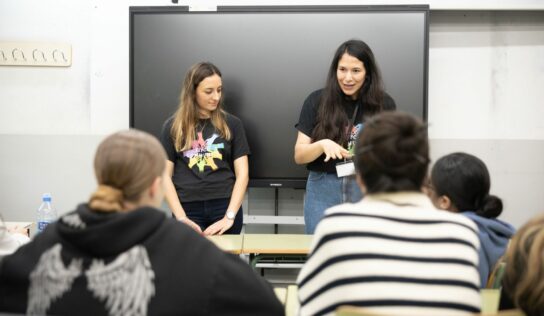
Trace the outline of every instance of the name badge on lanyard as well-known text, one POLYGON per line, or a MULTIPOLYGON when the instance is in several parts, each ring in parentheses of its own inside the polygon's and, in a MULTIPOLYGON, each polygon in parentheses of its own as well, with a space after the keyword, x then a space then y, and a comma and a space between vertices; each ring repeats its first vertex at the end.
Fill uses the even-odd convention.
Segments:
MULTIPOLYGON (((346 161, 345 159, 345 161, 337 163, 336 165, 336 169, 337 175, 339 178, 348 176, 355 175, 355 170, 354 163, 352 160, 346 161)), ((350 132, 350 127, 354 127, 355 118, 356 118, 359 107, 358 103, 356 107, 354 110, 354 112, 350 120, 350 126, 349 125, 348 128, 348 132, 350 132)))
POLYGON ((336 169, 337 175, 339 178, 347 176, 354 175, 355 173, 354 161, 346 161, 345 162, 341 162, 336 164, 336 169))

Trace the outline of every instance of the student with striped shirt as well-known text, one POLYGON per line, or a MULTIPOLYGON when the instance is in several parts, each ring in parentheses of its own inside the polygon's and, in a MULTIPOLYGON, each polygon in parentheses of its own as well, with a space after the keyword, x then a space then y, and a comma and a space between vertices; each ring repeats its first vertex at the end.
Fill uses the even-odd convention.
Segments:
POLYGON ((407 114, 390 112, 377 115, 368 121, 356 144, 355 161, 359 184, 365 196, 360 202, 342 204, 328 209, 317 227, 308 260, 298 276, 299 295, 301 315, 330 315, 341 305, 366 307, 369 311, 389 314, 410 313, 422 315, 466 314, 480 311, 478 260, 479 241, 475 224, 469 219, 461 215, 435 209, 427 196, 420 192, 429 162, 429 149, 425 126, 417 119, 407 114))

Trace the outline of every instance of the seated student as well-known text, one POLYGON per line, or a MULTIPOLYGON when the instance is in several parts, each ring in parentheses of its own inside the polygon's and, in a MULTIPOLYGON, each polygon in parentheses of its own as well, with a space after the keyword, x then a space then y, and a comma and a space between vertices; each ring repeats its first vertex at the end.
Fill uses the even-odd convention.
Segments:
POLYGON ((481 246, 479 253, 479 267, 481 288, 485 287, 490 273, 500 257, 505 253, 509 240, 515 231, 514 227, 497 219, 502 211, 502 201, 498 197, 489 194, 490 186, 490 177, 486 166, 483 161, 472 155, 464 153, 453 153, 439 159, 433 166, 427 192, 436 207, 440 209, 462 214, 468 217, 477 224, 481 246))
POLYGON ((478 252, 479 244, 476 225, 465 216, 436 210, 427 196, 420 191, 429 164, 429 149, 425 126, 419 120, 408 114, 389 112, 377 115, 368 121, 356 144, 355 159, 358 181, 365 197, 359 202, 342 204, 328 209, 317 227, 311 249, 311 255, 298 276, 299 295, 301 315, 323 315, 333 313, 338 306, 347 305, 364 307, 370 311, 389 314, 411 313, 415 315, 435 315, 472 313, 480 310, 478 263, 478 252))
POLYGON ((506 262, 505 272, 503 277, 500 309, 508 309, 516 307, 522 309, 527 316, 539 316, 544 315, 544 217, 540 216, 531 220, 519 229, 512 239, 505 256, 506 262))
POLYGON ((131 130, 114 134, 106 138, 98 147, 94 163, 98 186, 88 202, 78 206, 76 210, 63 216, 55 223, 50 225, 32 241, 12 255, 4 258, 0 266, 0 312, 36 314, 73 315, 283 315, 283 308, 268 283, 255 274, 249 266, 237 257, 223 252, 188 226, 167 217, 158 208, 163 200, 166 154, 160 143, 147 133, 131 130))
POLYGON ((0 218, 0 257, 11 254, 18 248, 30 240, 26 233, 27 229, 23 227, 19 227, 7 228, 0 218))

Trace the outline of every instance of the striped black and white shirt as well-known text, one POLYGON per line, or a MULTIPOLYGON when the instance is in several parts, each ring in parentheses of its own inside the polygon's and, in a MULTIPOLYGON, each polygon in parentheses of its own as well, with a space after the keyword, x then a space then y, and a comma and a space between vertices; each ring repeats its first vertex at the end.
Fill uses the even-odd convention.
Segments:
POLYGON ((343 305, 360 306, 372 311, 391 314, 408 313, 419 315, 440 315, 479 312, 480 308, 478 257, 479 241, 475 224, 469 219, 461 215, 435 209, 427 196, 420 193, 401 192, 395 193, 368 195, 360 202, 343 204, 328 209, 317 227, 311 248, 311 253, 297 278, 301 315, 324 315, 334 313, 336 308, 343 305))

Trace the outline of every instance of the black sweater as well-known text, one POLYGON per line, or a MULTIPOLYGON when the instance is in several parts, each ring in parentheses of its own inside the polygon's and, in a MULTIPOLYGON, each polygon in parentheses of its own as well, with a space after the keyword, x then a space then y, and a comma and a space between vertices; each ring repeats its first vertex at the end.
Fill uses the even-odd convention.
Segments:
POLYGON ((83 203, 75 211, 61 217, 58 222, 50 225, 31 242, 0 262, 0 311, 4 312, 67 315, 81 314, 96 315, 283 315, 283 308, 268 283, 253 272, 250 267, 236 256, 222 252, 212 243, 183 224, 165 217, 163 212, 147 207, 124 213, 99 213, 91 210, 83 203))

